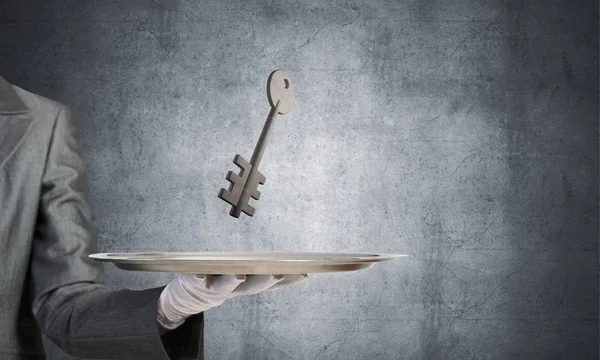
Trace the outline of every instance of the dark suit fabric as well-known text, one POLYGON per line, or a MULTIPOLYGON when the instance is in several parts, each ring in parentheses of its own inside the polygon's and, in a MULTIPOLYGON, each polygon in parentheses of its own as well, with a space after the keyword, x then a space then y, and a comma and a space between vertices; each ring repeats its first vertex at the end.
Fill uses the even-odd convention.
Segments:
POLYGON ((42 334, 67 353, 81 358, 104 359, 203 359, 203 332, 204 318, 202 313, 191 317, 180 327, 161 336, 156 321, 156 305, 163 287, 144 290, 112 290, 104 286, 102 265, 87 256, 97 251, 97 228, 91 206, 84 162, 79 144, 79 126, 68 107, 12 85, 0 77, 0 274, 0 360, 45 359, 42 334))

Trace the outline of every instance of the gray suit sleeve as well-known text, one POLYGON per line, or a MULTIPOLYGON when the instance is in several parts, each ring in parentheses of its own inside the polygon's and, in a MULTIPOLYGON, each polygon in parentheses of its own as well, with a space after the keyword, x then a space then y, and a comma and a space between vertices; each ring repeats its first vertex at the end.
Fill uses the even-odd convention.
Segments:
POLYGON ((156 308, 158 299, 163 287, 144 290, 111 290, 104 286, 103 269, 101 264, 89 258, 89 254, 97 251, 97 229, 94 215, 89 204, 90 197, 83 158, 79 146, 79 125, 73 118, 69 109, 63 106, 57 115, 47 156, 42 183, 42 190, 31 258, 29 289, 33 296, 33 313, 41 329, 53 342, 70 355, 86 358, 121 359, 203 359, 203 313, 192 316, 180 327, 161 336, 156 321, 156 308))

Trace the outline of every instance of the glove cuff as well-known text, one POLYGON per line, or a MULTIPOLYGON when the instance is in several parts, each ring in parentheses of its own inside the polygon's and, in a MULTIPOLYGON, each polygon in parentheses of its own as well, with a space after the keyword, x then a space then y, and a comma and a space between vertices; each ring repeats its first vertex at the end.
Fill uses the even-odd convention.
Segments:
POLYGON ((157 317, 157 322, 159 326, 166 330, 173 330, 183 324, 187 318, 184 318, 178 321, 172 321, 168 319, 164 316, 162 315, 160 309, 159 311, 158 309, 156 319, 157 317))
POLYGON ((168 293, 166 287, 162 292, 157 302, 157 307, 156 316, 158 324, 163 328, 167 330, 172 330, 184 323, 188 316, 181 314, 167 314, 165 307, 165 302, 169 300, 168 293), (176 315, 170 317, 168 315, 176 315))

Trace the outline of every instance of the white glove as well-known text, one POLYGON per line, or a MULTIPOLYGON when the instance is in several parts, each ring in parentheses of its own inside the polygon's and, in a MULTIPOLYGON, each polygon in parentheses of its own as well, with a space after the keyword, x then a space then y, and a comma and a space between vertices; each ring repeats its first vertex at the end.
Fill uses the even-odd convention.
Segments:
POLYGON ((171 330, 177 328, 190 316, 220 305, 226 300, 241 295, 250 295, 269 290, 275 290, 301 281, 307 278, 306 274, 298 275, 200 275, 186 274, 181 275, 170 281, 162 292, 157 305, 157 320, 160 326, 167 330, 171 330))

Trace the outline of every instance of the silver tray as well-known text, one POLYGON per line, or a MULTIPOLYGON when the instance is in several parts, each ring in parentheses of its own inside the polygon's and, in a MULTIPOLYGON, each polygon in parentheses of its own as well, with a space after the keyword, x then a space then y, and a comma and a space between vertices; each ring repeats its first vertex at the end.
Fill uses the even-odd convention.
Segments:
POLYGON ((368 254, 346 253, 298 252, 140 252, 136 253, 98 253, 89 255, 89 257, 102 262, 111 262, 122 270, 203 274, 297 274, 320 273, 353 271, 367 269, 380 262, 408 256, 397 254, 368 254))

